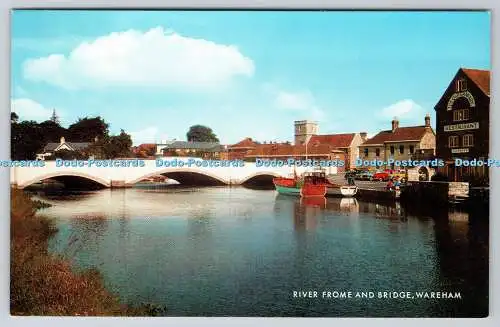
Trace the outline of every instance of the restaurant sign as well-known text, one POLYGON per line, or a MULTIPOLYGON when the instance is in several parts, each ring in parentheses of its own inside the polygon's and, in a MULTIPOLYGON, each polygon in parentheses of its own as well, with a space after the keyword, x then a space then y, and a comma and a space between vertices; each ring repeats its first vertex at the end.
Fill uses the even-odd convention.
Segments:
POLYGON ((469 149, 467 148, 460 148, 458 149, 451 149, 451 153, 468 153, 469 151, 469 149))
POLYGON ((445 125, 444 128, 444 132, 457 131, 466 130, 479 129, 479 122, 475 122, 471 123, 464 123, 452 125, 445 125))
POLYGON ((469 103, 470 107, 475 107, 475 100, 473 96, 469 91, 464 91, 466 92, 462 92, 454 93, 450 98, 447 105, 447 110, 452 110, 453 105, 455 101, 459 98, 463 97, 467 99, 469 103))

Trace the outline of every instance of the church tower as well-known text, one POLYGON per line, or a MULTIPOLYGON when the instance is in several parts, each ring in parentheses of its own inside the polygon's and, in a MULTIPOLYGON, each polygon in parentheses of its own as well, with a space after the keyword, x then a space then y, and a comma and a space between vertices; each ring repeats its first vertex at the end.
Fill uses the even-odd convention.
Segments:
POLYGON ((319 130, 317 122, 306 120, 302 120, 300 121, 296 121, 294 122, 295 128, 295 145, 302 145, 308 142, 312 135, 317 135, 319 130))

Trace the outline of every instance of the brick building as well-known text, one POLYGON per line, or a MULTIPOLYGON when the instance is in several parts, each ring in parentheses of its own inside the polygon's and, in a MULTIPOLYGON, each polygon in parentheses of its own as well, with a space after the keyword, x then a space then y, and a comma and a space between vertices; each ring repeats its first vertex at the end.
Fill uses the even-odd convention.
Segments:
MULTIPOLYGON (((435 133, 431 126, 430 120, 430 116, 426 115, 424 121, 424 125, 419 126, 399 127, 399 122, 396 118, 391 121, 391 129, 382 131, 377 134, 373 137, 369 139, 360 146, 360 158, 364 160, 379 160, 387 162, 389 159, 400 160, 421 160, 431 158, 435 156, 435 133)), ((390 166, 383 166, 379 168, 392 169, 397 168, 392 165, 390 166)))
POLYGON ((436 128, 437 156, 445 161, 445 167, 438 170, 451 181, 468 181, 478 184, 488 184, 489 171, 485 166, 477 167, 455 167, 455 159, 487 159, 489 155, 489 137, 490 85, 490 72, 486 70, 460 68, 453 78, 435 107, 436 113, 436 128))

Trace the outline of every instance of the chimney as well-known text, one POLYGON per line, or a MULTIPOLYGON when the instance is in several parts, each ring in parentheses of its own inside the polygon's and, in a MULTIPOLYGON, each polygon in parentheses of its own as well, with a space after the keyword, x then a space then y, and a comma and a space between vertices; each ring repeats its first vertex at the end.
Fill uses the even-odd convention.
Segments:
POLYGON ((396 132, 395 131, 399 126, 399 120, 398 122, 397 117, 396 117, 392 120, 391 124, 392 122, 392 132, 396 132))
POLYGON ((367 140, 367 132, 360 132, 360 135, 363 143, 364 142, 367 140))
POLYGON ((428 113, 425 117, 425 126, 427 127, 431 127, 430 118, 430 114, 428 113))
POLYGON ((66 143, 65 142, 65 138, 62 136, 60 139, 60 144, 66 143))

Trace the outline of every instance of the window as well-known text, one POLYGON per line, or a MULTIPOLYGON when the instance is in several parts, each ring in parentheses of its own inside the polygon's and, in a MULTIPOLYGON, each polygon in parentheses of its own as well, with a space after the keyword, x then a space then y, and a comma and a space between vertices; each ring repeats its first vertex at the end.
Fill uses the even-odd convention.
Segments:
POLYGON ((393 155, 395 151, 394 146, 392 146, 391 145, 390 150, 391 155, 393 155))
POLYGON ((368 148, 364 148, 364 156, 367 157, 368 157, 368 148))
POLYGON ((463 79, 461 79, 456 81, 456 92, 460 92, 468 90, 467 89, 467 81, 463 79))
POLYGON ((380 149, 378 148, 376 148, 376 157, 379 157, 380 155, 380 149))
POLYGON ((469 118, 469 109, 458 109, 453 112, 453 120, 456 121, 468 120, 469 118))
POLYGON ((410 154, 413 154, 414 152, 414 147, 415 146, 411 145, 409 147, 410 154))
POLYGON ((473 146, 473 136, 472 134, 468 134, 463 136, 463 146, 465 147, 469 147, 473 146))
POLYGON ((448 141, 449 139, 449 146, 450 148, 454 147, 458 147, 459 145, 459 140, 458 136, 449 136, 448 141))
POLYGON ((399 153, 402 154, 404 153, 404 145, 400 145, 399 149, 399 153))

